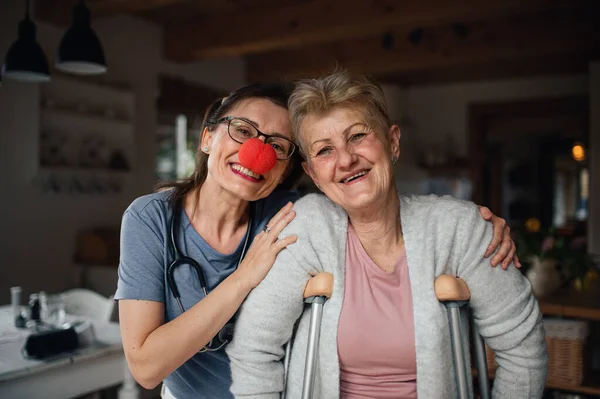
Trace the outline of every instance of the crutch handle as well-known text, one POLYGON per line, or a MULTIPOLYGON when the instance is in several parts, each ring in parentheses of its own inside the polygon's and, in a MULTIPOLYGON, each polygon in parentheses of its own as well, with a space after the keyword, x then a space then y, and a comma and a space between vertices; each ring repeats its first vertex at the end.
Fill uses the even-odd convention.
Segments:
POLYGON ((470 298, 470 292, 468 287, 464 280, 450 275, 441 275, 436 278, 434 285, 435 293, 437 298, 440 302, 459 301, 468 301, 470 298))
POLYGON ((317 296, 331 297, 334 283, 332 274, 327 272, 322 272, 310 278, 305 287, 304 294, 303 294, 305 299, 317 296))

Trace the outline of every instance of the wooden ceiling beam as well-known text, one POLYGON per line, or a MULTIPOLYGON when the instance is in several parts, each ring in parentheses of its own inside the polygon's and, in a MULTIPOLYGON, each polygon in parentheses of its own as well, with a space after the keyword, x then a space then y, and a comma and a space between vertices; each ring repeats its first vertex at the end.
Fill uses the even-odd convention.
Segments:
POLYGON ((407 72, 398 72, 374 75, 378 81, 382 83, 404 86, 421 86, 463 82, 467 82, 538 76, 548 76, 582 74, 588 73, 590 59, 594 58, 592 53, 580 53, 566 54, 550 57, 518 58, 487 62, 465 66, 453 66, 445 68, 437 68, 423 69, 407 72))
POLYGON ((466 25, 466 35, 462 37, 455 33, 452 26, 424 29, 420 43, 413 44, 407 38, 411 32, 406 29, 394 29, 383 45, 381 36, 328 44, 295 50, 280 51, 247 57, 247 76, 249 81, 256 81, 282 78, 287 79, 319 75, 329 72, 336 66, 359 72, 380 75, 406 73, 447 68, 461 68, 497 62, 506 62, 512 59, 557 57, 566 54, 589 54, 592 58, 600 53, 600 30, 596 29, 598 15, 590 14, 571 16, 560 13, 546 13, 535 15, 475 22, 466 25))
POLYGON ((216 15, 182 25, 165 28, 164 52, 167 59, 181 62, 213 58, 244 55, 350 39, 359 38, 401 26, 406 27, 428 27, 445 24, 514 15, 538 10, 571 8, 582 2, 586 3, 591 0, 504 0, 500 1, 478 0, 465 0, 373 1, 321 0, 290 6, 253 12, 216 15))
MULTIPOLYGON (((189 2, 191 0, 87 0, 85 3, 90 10, 92 18, 105 17, 129 13, 135 13, 189 2)), ((79 0, 35 0, 35 11, 36 19, 46 22, 62 25, 68 24, 71 20, 73 6, 77 4, 79 0)))

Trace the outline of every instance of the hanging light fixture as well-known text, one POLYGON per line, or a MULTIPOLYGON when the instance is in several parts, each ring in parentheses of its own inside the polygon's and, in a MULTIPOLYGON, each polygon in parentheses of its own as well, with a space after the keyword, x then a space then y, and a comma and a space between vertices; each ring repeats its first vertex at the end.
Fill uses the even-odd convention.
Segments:
POLYGON ((62 38, 57 52, 56 67, 61 70, 67 72, 86 75, 101 74, 107 72, 107 66, 102 46, 96 34, 91 28, 90 11, 85 5, 84 0, 80 0, 78 4, 73 7, 73 22, 62 38))
POLYGON ((42 82, 48 82, 50 79, 49 66, 45 55, 40 45, 36 40, 36 28, 29 15, 29 0, 27 0, 25 18, 19 23, 19 32, 17 40, 12 44, 7 53, 5 58, 5 62, 2 68, 2 75, 11 79, 35 83, 42 82))

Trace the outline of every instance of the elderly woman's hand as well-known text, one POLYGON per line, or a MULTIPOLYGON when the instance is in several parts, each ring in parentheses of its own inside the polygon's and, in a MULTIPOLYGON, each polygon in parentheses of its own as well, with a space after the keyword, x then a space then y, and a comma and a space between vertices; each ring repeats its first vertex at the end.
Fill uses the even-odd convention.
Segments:
POLYGON ((516 247, 510 235, 510 228, 504 219, 493 214, 489 208, 483 206, 479 206, 479 210, 482 217, 487 221, 491 221, 493 225, 493 237, 484 255, 485 257, 489 257, 498 247, 500 247, 497 253, 492 258, 490 262, 493 267, 494 267, 501 263, 503 270, 507 268, 511 261, 513 261, 516 267, 520 268, 521 264, 516 254, 516 247))

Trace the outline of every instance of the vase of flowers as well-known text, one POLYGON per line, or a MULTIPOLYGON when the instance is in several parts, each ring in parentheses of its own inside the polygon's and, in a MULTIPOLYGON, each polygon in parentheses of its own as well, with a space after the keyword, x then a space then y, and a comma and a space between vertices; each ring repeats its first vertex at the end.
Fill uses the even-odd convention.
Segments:
POLYGON ((549 258, 541 258, 540 256, 532 255, 529 259, 530 266, 526 272, 526 276, 531 284, 533 293, 538 299, 553 293, 561 287, 562 281, 557 265, 557 260, 549 258))
POLYGON ((518 232, 516 237, 517 251, 519 258, 523 260, 525 274, 531 283, 534 294, 539 298, 553 293, 563 285, 571 283, 576 287, 584 289, 589 276, 595 274, 595 263, 587 252, 586 237, 582 235, 565 232, 560 232, 553 228, 541 230, 539 220, 533 218, 527 220, 522 231, 518 232))

